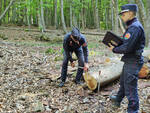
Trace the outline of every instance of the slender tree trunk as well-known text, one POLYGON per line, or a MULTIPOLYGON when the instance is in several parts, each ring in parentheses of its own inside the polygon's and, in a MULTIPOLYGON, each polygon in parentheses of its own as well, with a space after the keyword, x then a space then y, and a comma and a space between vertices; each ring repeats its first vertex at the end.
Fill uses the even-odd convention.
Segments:
POLYGON ((72 14, 72 0, 70 0, 70 27, 72 28, 73 27, 72 14))
POLYGON ((111 23, 112 31, 114 31, 114 10, 112 2, 110 2, 111 12, 111 23))
POLYGON ((122 22, 120 18, 119 17, 119 22, 122 33, 126 32, 125 31, 125 29, 122 22))
POLYGON ((114 23, 114 32, 118 34, 118 0, 113 0, 114 4, 114 20, 115 18, 114 23))
POLYGON ((101 10, 101 0, 98 0, 98 8, 99 16, 98 14, 99 22, 99 31, 101 26, 101 24, 100 26, 101 18, 101 12, 100 14, 101 10))
POLYGON ((15 19, 16 21, 16 10, 15 3, 12 7, 12 13, 11 22, 15 24, 16 23, 15 19))
POLYGON ((84 22, 85 14, 84 1, 85 0, 82 0, 82 7, 81 14, 82 24, 82 28, 85 29, 85 20, 84 22))
POLYGON ((54 19, 55 17, 54 21, 55 19, 55 28, 58 29, 57 16, 57 0, 55 0, 55 14, 54 19))
POLYGON ((100 21, 99 23, 99 17, 98 4, 98 0, 95 0, 95 20, 96 28, 99 32, 100 28, 99 26, 101 25, 99 25, 100 21))
POLYGON ((43 4, 43 0, 40 0, 41 10, 41 20, 43 31, 45 31, 45 24, 44 15, 43 4))
MULTIPOLYGON (((6 9, 6 4, 7 0, 4 0, 4 9, 6 9)), ((5 18, 3 18, 3 22, 6 23, 6 15, 5 13, 5 18)), ((8 12, 7 10, 6 14, 8 12)))
MULTIPOLYGON (((49 13, 50 9, 48 7, 44 9, 44 15, 45 23, 45 27, 48 27, 49 25, 49 21, 50 21, 49 17, 49 13)), ((45 4, 48 4, 47 0, 46 2, 45 0, 45 4)), ((55 5, 54 3, 54 7, 55 9, 55 5)))
POLYGON ((141 21, 145 30, 146 38, 146 47, 148 47, 149 39, 148 38, 148 34, 149 30, 147 28, 146 23, 147 19, 146 16, 146 12, 144 8, 144 4, 143 4, 142 0, 135 0, 136 4, 138 4, 139 10, 141 21))
POLYGON ((31 26, 30 15, 31 17, 30 10, 30 6, 27 6, 26 12, 27 10, 26 16, 28 28, 30 31, 31 26))
MULTIPOLYGON (((0 16, 2 13, 2 0, 0 2, 0 16)), ((1 26, 2 22, 0 19, 0 24, 1 26)))
POLYGON ((147 36, 147 42, 146 40, 147 44, 148 47, 150 40, 150 31, 149 33, 150 27, 150 23, 149 25, 150 19, 150 0, 145 1, 147 2, 147 21, 145 22, 147 22, 146 26, 148 27, 146 27, 148 31, 146 32, 148 33, 147 36))
POLYGON ((11 6, 11 4, 12 6, 14 1, 15 3, 15 0, 11 0, 9 4, 5 10, 0 16, 0 20, 3 18, 11 6))
POLYGON ((108 30, 108 12, 106 7, 105 10, 105 19, 106 23, 105 21, 106 25, 106 29, 108 30))
POLYGON ((129 5, 130 4, 134 4, 135 2, 135 0, 128 0, 129 5))
MULTIPOLYGON (((42 22, 40 13, 38 13, 38 22, 39 28, 42 33, 44 32, 42 26, 43 28, 42 24, 41 20, 42 22)), ((39 12, 40 12, 40 11, 39 10, 39 12)))
POLYGON ((63 0, 60 0, 61 4, 61 20, 64 32, 67 33, 66 25, 65 22, 64 18, 63 5, 63 0))

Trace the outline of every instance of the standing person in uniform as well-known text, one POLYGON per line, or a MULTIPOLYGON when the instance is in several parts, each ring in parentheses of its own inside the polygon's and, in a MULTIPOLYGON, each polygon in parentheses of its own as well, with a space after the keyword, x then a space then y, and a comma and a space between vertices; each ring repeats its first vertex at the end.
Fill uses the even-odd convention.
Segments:
POLYGON ((64 38, 63 45, 64 51, 63 56, 64 54, 64 58, 61 72, 61 83, 59 84, 59 88, 60 87, 64 86, 65 80, 66 82, 67 73, 68 61, 70 61, 72 67, 76 66, 75 65, 74 62, 72 58, 72 54, 74 51, 78 59, 78 68, 76 77, 75 82, 77 84, 81 84, 81 81, 80 80, 82 76, 83 72, 83 70, 86 71, 88 70, 88 50, 87 43, 85 38, 80 32, 78 28, 73 28, 71 32, 66 34, 64 38))
POLYGON ((138 88, 138 84, 137 86, 138 80, 138 74, 143 64, 144 63, 142 54, 145 44, 145 35, 143 27, 136 17, 136 13, 138 9, 137 5, 135 4, 127 4, 122 6, 121 5, 121 10, 122 10, 120 14, 123 21, 127 26, 125 33, 123 35, 123 44, 117 47, 112 47, 114 46, 110 45, 110 50, 111 50, 115 53, 124 54, 124 55, 121 60, 125 63, 124 64, 121 76, 120 77, 120 87, 118 92, 117 95, 114 95, 110 96, 111 101, 113 101, 113 102, 116 107, 120 107, 120 104, 124 97, 126 96, 128 100, 128 107, 127 112, 130 113, 138 113, 139 107, 138 88))

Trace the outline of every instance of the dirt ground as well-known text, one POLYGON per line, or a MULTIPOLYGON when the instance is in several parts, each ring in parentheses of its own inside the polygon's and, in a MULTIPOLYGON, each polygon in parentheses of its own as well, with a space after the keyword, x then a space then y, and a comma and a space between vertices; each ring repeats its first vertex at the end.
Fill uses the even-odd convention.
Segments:
MULTIPOLYGON (((3 113, 60 113, 126 113, 127 105, 128 103, 126 97, 123 101, 120 108, 116 109, 112 105, 109 98, 110 95, 116 93, 119 87, 119 80, 109 84, 101 89, 100 92, 94 92, 89 90, 85 85, 83 86, 76 85, 74 82, 76 71, 76 69, 72 69, 69 65, 67 83, 66 81, 65 87, 61 88, 58 87, 59 81, 57 79, 60 75, 63 56, 62 53, 62 42, 51 43, 50 41, 40 41, 41 33, 35 31, 29 32, 28 30, 20 28, 14 29, 5 28, 0 28, 0 112, 3 113)), ((92 36, 90 35, 86 35, 89 47, 89 67, 97 67, 103 63, 104 63, 107 58, 115 57, 119 55, 117 55, 112 53, 101 43, 102 37, 96 35, 92 36)), ((138 90, 139 88, 140 108, 140 113, 150 113, 150 79, 139 79, 139 83, 138 90)), ((56 38, 63 39, 62 31, 57 30, 53 30, 45 34, 49 38, 56 38)))

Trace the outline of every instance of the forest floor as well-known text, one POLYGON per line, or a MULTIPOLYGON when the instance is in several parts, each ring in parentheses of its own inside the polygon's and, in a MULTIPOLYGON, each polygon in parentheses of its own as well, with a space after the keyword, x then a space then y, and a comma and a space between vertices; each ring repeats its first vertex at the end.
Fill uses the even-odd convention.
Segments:
MULTIPOLYGON (((62 51, 62 42, 63 36, 62 31, 56 30, 52 30, 44 35, 46 35, 44 38, 40 32, 32 31, 29 32, 27 29, 17 27, 17 29, 10 29, 11 27, 7 28, 0 28, 0 113, 37 113, 35 112, 43 113, 126 113, 127 105, 128 103, 126 97, 123 101, 120 108, 117 109, 113 107, 110 101, 109 96, 117 91, 119 87, 119 80, 109 84, 101 89, 100 92, 95 92, 91 91, 86 87, 84 87, 77 85, 73 82, 75 78, 76 69, 77 68, 73 69, 69 66, 68 72, 69 74, 64 88, 58 88, 59 80, 56 79, 60 76, 62 62, 63 58, 62 51), (48 41, 42 41, 43 39, 48 41), (54 40, 57 38, 58 40, 54 40)), ((89 51, 89 67, 96 67, 107 62, 105 61, 109 58, 119 56, 109 51, 101 42, 103 36, 93 35, 85 35, 87 39, 88 43, 89 51)), ((140 113, 150 113, 150 79, 139 79, 139 84, 138 88, 140 101, 140 113)))

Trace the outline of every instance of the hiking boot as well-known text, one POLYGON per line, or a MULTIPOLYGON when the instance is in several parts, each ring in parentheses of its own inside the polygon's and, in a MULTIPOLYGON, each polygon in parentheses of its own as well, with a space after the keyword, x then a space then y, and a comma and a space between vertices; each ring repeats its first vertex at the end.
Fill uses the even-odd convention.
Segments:
POLYGON ((110 100, 112 101, 114 106, 118 108, 120 107, 120 102, 118 102, 117 97, 118 96, 110 96, 110 100))
POLYGON ((65 82, 60 82, 61 83, 57 86, 62 87, 63 87, 65 82))

